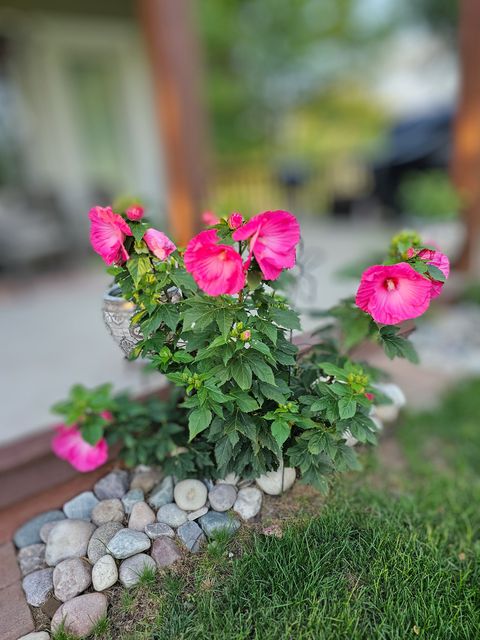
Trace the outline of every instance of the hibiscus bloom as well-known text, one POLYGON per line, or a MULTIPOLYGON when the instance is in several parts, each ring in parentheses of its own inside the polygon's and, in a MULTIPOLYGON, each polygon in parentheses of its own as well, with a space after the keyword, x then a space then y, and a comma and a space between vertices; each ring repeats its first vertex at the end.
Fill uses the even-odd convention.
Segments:
POLYGON ((127 218, 133 221, 137 221, 143 218, 144 214, 144 208, 140 205, 133 205, 126 210, 126 214, 127 218))
POLYGON ((245 285, 245 273, 240 255, 229 245, 218 244, 219 238, 216 230, 212 229, 201 232, 190 241, 184 255, 185 267, 192 275, 200 289, 209 295, 213 296, 238 293, 245 285))
POLYGON ((391 265, 374 265, 364 271, 356 296, 356 305, 369 314, 378 324, 393 325, 409 319, 415 318, 423 314, 429 306, 432 292, 432 284, 430 280, 417 272, 406 262, 391 265))
POLYGON ((159 260, 163 261, 172 253, 176 250, 176 246, 163 232, 150 228, 145 233, 143 237, 149 249, 159 260))
POLYGON ((298 222, 294 216, 288 212, 279 210, 280 211, 268 211, 253 217, 244 225, 235 231, 232 236, 234 240, 241 241, 250 238, 250 253, 247 263, 247 268, 250 263, 252 252, 255 257, 265 280, 274 280, 279 277, 283 269, 294 267, 296 259, 296 247, 300 238, 300 228, 298 222))
POLYGON ((56 427, 56 434, 52 441, 52 450, 59 458, 67 461, 77 470, 81 472, 89 472, 104 464, 108 458, 108 445, 105 438, 101 438, 94 446, 88 443, 83 439, 80 431, 76 425, 68 426, 61 424, 56 427))
POLYGON ((220 218, 217 216, 211 211, 204 211, 201 216, 203 224, 207 226, 214 226, 220 223, 220 218))
POLYGON ((90 210, 89 217, 91 222, 90 237, 91 244, 93 248, 102 258, 107 265, 116 264, 121 264, 127 260, 129 256, 123 244, 126 236, 132 235, 130 228, 123 218, 119 215, 114 213, 110 207, 104 207, 96 206, 90 210))
MULTIPOLYGON (((448 257, 440 251, 436 250, 423 249, 418 255, 421 259, 426 260, 427 264, 437 267, 443 274, 446 280, 448 278, 450 271, 450 265, 448 257)), ((432 282, 432 289, 431 298, 438 297, 440 294, 444 283, 440 281, 434 280, 432 282)))

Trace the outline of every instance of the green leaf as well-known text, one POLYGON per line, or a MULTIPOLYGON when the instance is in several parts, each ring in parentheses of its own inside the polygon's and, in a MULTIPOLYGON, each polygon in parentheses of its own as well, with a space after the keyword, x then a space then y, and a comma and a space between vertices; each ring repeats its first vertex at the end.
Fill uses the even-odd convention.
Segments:
POLYGON ((284 309, 272 308, 269 312, 271 319, 278 324, 278 325, 287 329, 301 329, 300 321, 297 313, 290 309, 284 309))
POLYGON ((255 326, 257 330, 268 338, 274 345, 277 343, 278 331, 277 327, 270 322, 266 321, 262 319, 256 319, 255 326))
POLYGON ((264 383, 260 383, 260 390, 263 396, 268 399, 272 400, 280 404, 285 404, 288 398, 275 386, 270 384, 264 383))
POLYGON ((218 468, 223 468, 227 466, 231 459, 233 451, 233 448, 231 443, 229 437, 225 435, 216 443, 215 448, 215 457, 217 464, 218 468))
POLYGON ((82 438, 88 443, 93 446, 99 442, 103 435, 103 422, 101 419, 100 421, 94 420, 95 421, 90 421, 84 424, 81 429, 82 438))
POLYGON ((218 327, 224 339, 226 339, 231 329, 233 322, 234 316, 233 312, 229 309, 221 308, 216 312, 215 319, 218 327))
POLYGON ((331 363, 327 362, 323 362, 319 364, 320 368, 328 375, 336 377, 342 380, 346 380, 346 376, 345 371, 341 368, 331 363))
POLYGON ((151 265, 150 258, 147 256, 133 254, 129 259, 126 264, 135 286, 137 287, 144 275, 148 273, 151 269, 151 265))
POLYGON ((258 402, 251 396, 247 393, 235 389, 229 392, 230 397, 234 399, 240 411, 248 413, 257 410, 259 407, 258 402))
POLYGON ((189 441, 191 442, 194 437, 209 427, 210 423, 212 419, 212 412, 204 407, 201 407, 192 411, 189 416, 189 441))
POLYGON ((266 383, 273 385, 275 384, 275 379, 274 374, 270 366, 260 359, 249 358, 249 364, 251 368, 259 380, 266 383))
POLYGON ((405 358, 413 363, 418 363, 419 359, 415 349, 411 343, 406 339, 398 335, 399 327, 391 326, 385 326, 380 329, 378 337, 381 344, 387 356, 392 359, 398 356, 399 357, 405 358))
POLYGON ((338 404, 339 414, 341 419, 345 419, 353 417, 356 414, 357 404, 353 397, 344 396, 340 398, 338 404))
POLYGON ((436 281, 444 283, 446 280, 446 278, 442 271, 437 267, 435 265, 429 264, 428 267, 428 272, 431 277, 436 281))
POLYGON ((159 312, 165 325, 173 331, 175 331, 179 320, 179 313, 178 308, 175 304, 169 303, 165 303, 160 306, 159 312))
POLYGON ((130 222, 129 225, 132 232, 134 238, 136 242, 140 242, 142 240, 145 233, 148 229, 150 225, 140 222, 130 222))
POLYGON ((290 435, 290 429, 289 424, 285 422, 280 420, 275 420, 271 425, 271 431, 273 436, 280 447, 281 447, 290 435))
POLYGON ((231 375, 237 384, 241 389, 246 390, 250 389, 252 382, 252 370, 248 364, 244 363, 241 358, 236 358, 238 359, 232 361, 229 366, 229 370, 231 375))
POLYGON ((192 276, 187 272, 179 268, 170 274, 171 279, 177 287, 183 290, 195 291, 198 288, 192 276))

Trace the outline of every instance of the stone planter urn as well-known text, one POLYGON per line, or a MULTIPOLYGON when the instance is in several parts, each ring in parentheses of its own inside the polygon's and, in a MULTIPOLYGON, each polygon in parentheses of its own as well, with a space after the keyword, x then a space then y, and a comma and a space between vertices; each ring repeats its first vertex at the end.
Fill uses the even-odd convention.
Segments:
MULTIPOLYGON (((103 297, 103 316, 106 327, 116 343, 122 350, 126 357, 130 355, 136 345, 144 338, 139 325, 131 324, 131 320, 137 310, 136 306, 133 302, 123 299, 119 285, 113 284, 105 293, 103 297)), ((182 293, 180 289, 173 286, 168 289, 162 296, 160 304, 168 302, 173 303, 179 302, 182 298, 182 293)))

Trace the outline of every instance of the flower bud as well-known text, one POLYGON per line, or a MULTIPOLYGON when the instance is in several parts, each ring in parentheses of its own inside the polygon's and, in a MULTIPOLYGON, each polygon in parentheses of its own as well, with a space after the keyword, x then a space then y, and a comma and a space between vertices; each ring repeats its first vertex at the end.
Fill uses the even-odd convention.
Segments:
POLYGON ((234 230, 240 227, 243 223, 243 218, 241 214, 237 212, 233 212, 229 217, 227 221, 230 229, 234 230))
POLYGON ((144 215, 144 208, 140 205, 132 205, 126 210, 126 214, 127 218, 133 221, 137 221, 142 219, 144 215))
POLYGON ((245 342, 249 340, 251 337, 251 331, 249 330, 244 330, 240 335, 241 340, 245 342))

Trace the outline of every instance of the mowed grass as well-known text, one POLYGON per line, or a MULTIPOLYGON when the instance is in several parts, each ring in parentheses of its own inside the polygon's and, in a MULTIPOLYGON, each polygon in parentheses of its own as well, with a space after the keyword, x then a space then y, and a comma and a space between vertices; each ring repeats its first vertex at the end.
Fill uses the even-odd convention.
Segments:
POLYGON ((144 640, 266 640, 381 639, 428 638, 434 640, 473 640, 480 637, 480 539, 480 379, 453 390, 437 411, 404 417, 395 431, 395 460, 381 452, 367 455, 366 471, 338 480, 322 511, 312 518, 303 516, 284 527, 282 539, 251 533, 242 540, 220 541, 200 556, 160 576, 157 581, 118 595, 110 611, 110 626, 96 637, 144 640))

